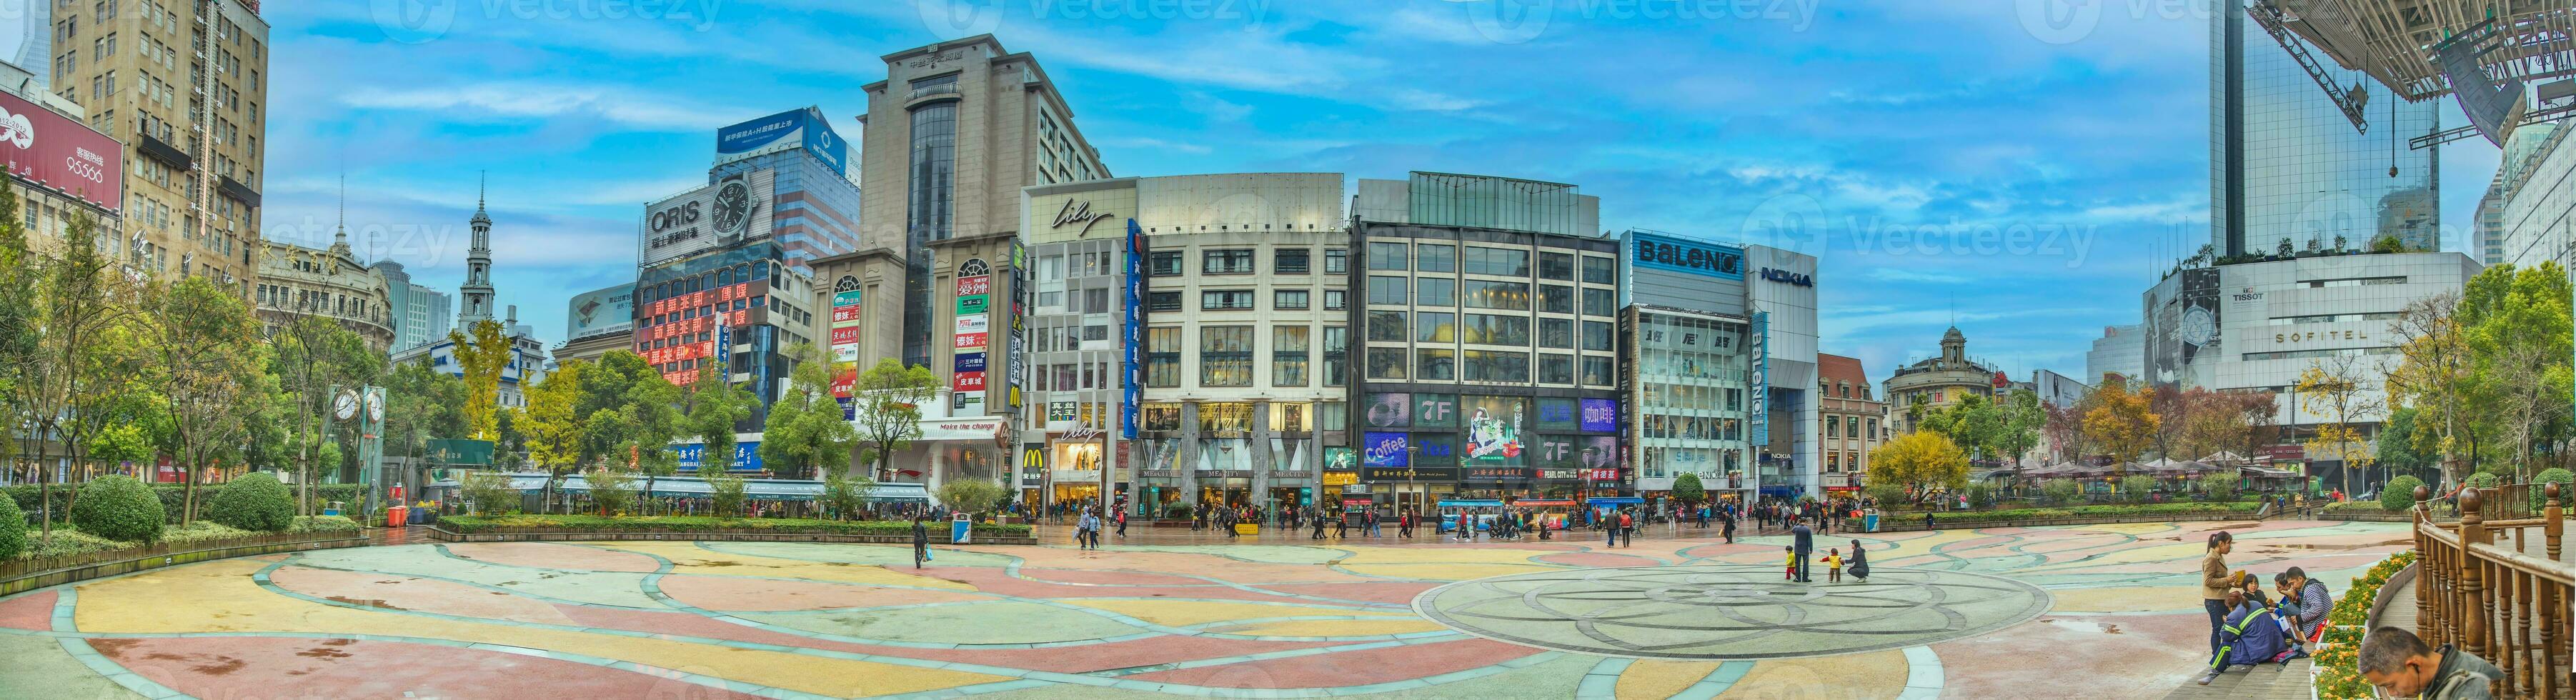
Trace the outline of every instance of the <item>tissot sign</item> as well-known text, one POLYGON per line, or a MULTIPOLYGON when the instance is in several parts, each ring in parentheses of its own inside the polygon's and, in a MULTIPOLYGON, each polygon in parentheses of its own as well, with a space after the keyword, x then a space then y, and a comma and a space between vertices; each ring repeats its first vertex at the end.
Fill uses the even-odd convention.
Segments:
POLYGON ((77 121, 59 115, 15 95, 0 92, 0 159, 6 162, 10 173, 17 178, 58 191, 113 212, 122 212, 123 147, 117 142, 77 121))

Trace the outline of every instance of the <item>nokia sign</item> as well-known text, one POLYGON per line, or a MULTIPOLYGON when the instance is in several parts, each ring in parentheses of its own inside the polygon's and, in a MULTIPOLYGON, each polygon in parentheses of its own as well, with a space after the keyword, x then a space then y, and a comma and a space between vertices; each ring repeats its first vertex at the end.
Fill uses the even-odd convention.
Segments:
POLYGON ((1765 280, 1809 287, 1813 286, 1813 280, 1811 275, 1792 272, 1792 271, 1766 267, 1761 269, 1760 276, 1765 280))
POLYGON ((1743 279, 1744 263, 1741 248, 1632 232, 1631 259, 1634 266, 1730 279, 1743 279))

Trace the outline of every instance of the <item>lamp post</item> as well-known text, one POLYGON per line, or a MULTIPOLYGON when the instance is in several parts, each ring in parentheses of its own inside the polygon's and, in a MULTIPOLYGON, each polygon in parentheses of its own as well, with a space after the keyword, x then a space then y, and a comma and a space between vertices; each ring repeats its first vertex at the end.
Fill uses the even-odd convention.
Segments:
POLYGON ((1408 485, 1407 493, 1413 497, 1415 501, 1414 511, 1421 511, 1424 499, 1419 491, 1417 483, 1417 463, 1419 447, 1408 435, 1406 450, 1408 457, 1406 466, 1408 485))

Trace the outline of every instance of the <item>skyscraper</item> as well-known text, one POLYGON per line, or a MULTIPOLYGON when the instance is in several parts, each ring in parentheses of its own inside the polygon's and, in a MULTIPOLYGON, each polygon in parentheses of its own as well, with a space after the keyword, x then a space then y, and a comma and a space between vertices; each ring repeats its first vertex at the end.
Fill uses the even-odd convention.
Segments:
MULTIPOLYGON (((2368 132, 2359 131, 2289 53, 2240 9, 2216 12, 2212 22, 2211 91, 2212 244, 2218 256, 2271 253, 2286 239, 2294 249, 2331 248, 2339 237, 2351 248, 2364 248, 2383 235, 2393 235, 2413 249, 2439 248, 2436 152, 2407 149, 2405 140, 2437 128, 2435 101, 2409 103, 2385 94, 2372 80, 2365 110, 2368 132)), ((2334 82, 2347 87, 2367 82, 2363 73, 2342 70, 2324 63, 2334 82)))

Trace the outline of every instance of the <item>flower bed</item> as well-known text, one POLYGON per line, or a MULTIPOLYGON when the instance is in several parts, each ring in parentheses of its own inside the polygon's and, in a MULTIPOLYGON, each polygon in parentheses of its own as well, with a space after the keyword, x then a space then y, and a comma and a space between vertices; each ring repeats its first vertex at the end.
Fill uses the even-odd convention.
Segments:
POLYGON ((2407 550, 2395 554, 2375 564, 2362 575, 2354 578, 2351 587, 2337 601, 2329 613, 2329 626, 2324 633, 2324 645, 2314 656, 2312 684, 2316 697, 2322 700, 2367 700, 2374 697, 2374 689, 2359 673, 2357 665, 2358 645, 2367 631, 2368 619, 2381 587, 2395 574, 2416 560, 2416 552, 2407 550))
MULTIPOLYGON (((562 533, 660 533, 684 536, 694 533, 717 534, 756 533, 782 535, 822 535, 860 537, 899 537, 909 542, 911 522, 890 520, 853 521, 759 518, 723 518, 700 516, 613 517, 589 515, 505 515, 501 516, 442 516, 439 528, 460 535, 562 533)), ((973 524, 972 534, 985 537, 1026 538, 1033 537, 1030 524, 973 524)), ((929 524, 942 537, 949 527, 944 521, 929 524)))
POLYGON ((247 532, 211 523, 165 528, 159 542, 148 544, 110 540, 67 528, 56 528, 54 542, 29 548, 28 556, 0 562, 0 596, 51 586, 155 568, 224 558, 326 548, 361 546, 367 542, 357 525, 344 518, 313 518, 314 522, 280 533, 247 532))
MULTIPOLYGON (((1936 511, 1932 513, 1935 524, 1940 526, 1971 525, 2076 519, 2099 519, 2107 521, 2128 518, 2166 519, 2176 516, 2250 516, 2263 505, 2257 502, 2195 503, 2112 504, 1977 511, 1936 511)), ((1879 528, 1884 531, 1921 529, 1922 511, 1892 512, 1882 511, 1879 528)), ((1847 519, 1850 531, 1859 531, 1863 522, 1858 519, 1847 519)))

